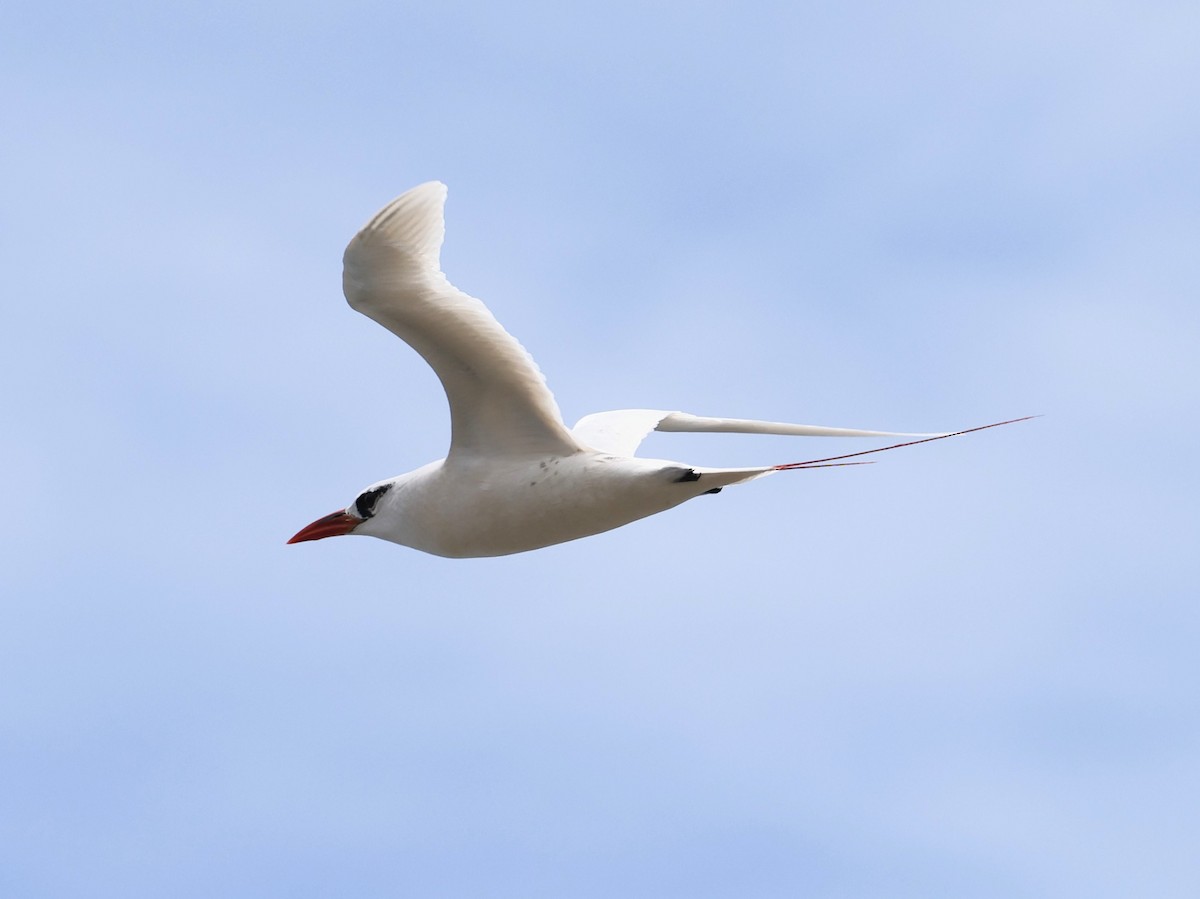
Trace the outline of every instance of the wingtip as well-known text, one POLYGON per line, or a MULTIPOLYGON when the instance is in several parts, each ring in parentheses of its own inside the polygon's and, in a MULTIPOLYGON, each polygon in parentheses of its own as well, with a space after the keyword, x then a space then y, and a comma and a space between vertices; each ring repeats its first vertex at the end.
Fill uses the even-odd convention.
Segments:
POLYGON ((429 181, 412 188, 385 205, 360 231, 347 249, 347 259, 357 245, 381 242, 387 245, 404 248, 430 258, 436 266, 444 236, 444 205, 448 189, 441 181, 429 181))
POLYGON ((448 192, 448 188, 446 184, 438 180, 431 180, 420 184, 414 187, 397 197, 398 200, 408 197, 424 196, 437 197, 444 200, 448 192))
POLYGON ((447 185, 439 181, 429 181, 416 186, 399 195, 383 207, 369 223, 367 227, 384 228, 397 219, 434 211, 440 216, 448 191, 447 185))

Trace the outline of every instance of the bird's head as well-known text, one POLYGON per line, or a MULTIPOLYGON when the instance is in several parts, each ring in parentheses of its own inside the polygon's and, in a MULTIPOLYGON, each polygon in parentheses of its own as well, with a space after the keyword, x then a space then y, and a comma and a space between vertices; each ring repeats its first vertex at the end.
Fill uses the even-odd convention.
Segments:
POLYGON ((362 491, 350 506, 345 509, 332 513, 313 522, 302 529, 287 542, 290 544, 355 533, 364 533, 358 529, 376 516, 387 502, 389 498, 389 493, 395 482, 394 479, 375 484, 362 491))

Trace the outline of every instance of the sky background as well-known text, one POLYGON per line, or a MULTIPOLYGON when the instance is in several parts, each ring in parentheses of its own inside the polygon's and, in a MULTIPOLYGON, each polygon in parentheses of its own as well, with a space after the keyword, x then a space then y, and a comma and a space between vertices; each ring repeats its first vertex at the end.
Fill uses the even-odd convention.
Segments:
MULTIPOLYGON (((1200 390, 1200 7, 1184 2, 837 3, 17 3, 0 12, 0 270, 6 302, 0 337, 0 482, 0 894, 13 897, 933 897, 1200 896, 1200 689, 1196 455, 1200 390), (343 302, 340 253, 357 228, 394 195, 431 178, 450 185, 443 265, 454 284, 483 299, 540 362, 567 418, 626 406, 895 430, 949 430, 1037 412, 1032 422, 884 455, 875 466, 800 472, 732 489, 612 533, 516 557, 451 562, 366 538, 283 545, 304 524, 351 501, 360 488, 444 455, 449 421, 437 381, 415 354, 343 302)), ((654 434, 643 453, 698 464, 767 465, 867 447, 862 442, 654 434)))

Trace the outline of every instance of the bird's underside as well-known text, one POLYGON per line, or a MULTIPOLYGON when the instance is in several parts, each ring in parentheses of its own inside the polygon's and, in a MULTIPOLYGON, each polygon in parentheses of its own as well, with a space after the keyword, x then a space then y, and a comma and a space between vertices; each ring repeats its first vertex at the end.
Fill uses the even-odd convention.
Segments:
POLYGON ((911 434, 739 419, 702 417, 675 411, 635 409, 595 413, 568 429, 538 367, 522 346, 501 327, 482 302, 454 288, 440 271, 439 256, 443 235, 444 185, 433 181, 408 191, 385 207, 352 239, 344 255, 343 289, 351 306, 392 331, 425 358, 443 384, 451 410, 451 441, 447 458, 367 488, 349 506, 309 525, 288 542, 298 542, 349 533, 370 535, 442 556, 495 556, 534 549, 606 531, 704 495, 779 471, 849 464, 852 457, 968 433, 911 434), (711 432, 833 437, 908 437, 908 441, 858 453, 752 468, 706 468, 634 457, 637 447, 650 431, 711 432))
POLYGON ((663 460, 632 458, 584 450, 570 455, 482 462, 446 460, 394 481, 389 493, 395 502, 355 526, 355 533, 375 536, 438 555, 454 557, 496 556, 531 550, 600 533, 665 510, 707 493, 763 475, 768 469, 703 469, 663 460))

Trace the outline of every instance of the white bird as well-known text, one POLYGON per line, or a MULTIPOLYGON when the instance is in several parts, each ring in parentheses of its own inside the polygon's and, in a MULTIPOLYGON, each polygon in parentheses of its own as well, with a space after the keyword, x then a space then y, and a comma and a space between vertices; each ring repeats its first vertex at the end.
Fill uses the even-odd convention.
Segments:
POLYGON ((369 535, 444 557, 488 557, 527 551, 607 531, 707 494, 783 470, 824 466, 861 453, 782 465, 746 468, 708 468, 632 455, 650 430, 848 437, 909 436, 924 442, 957 434, 905 434, 735 419, 699 417, 675 411, 635 409, 591 414, 568 430, 538 367, 525 349, 505 331, 482 302, 454 288, 441 271, 439 256, 444 234, 445 185, 431 181, 409 190, 382 209, 351 241, 344 254, 343 289, 350 306, 392 331, 420 354, 440 378, 450 405, 452 432, 447 458, 367 487, 348 507, 311 523, 287 542, 294 543, 347 534, 369 535))

